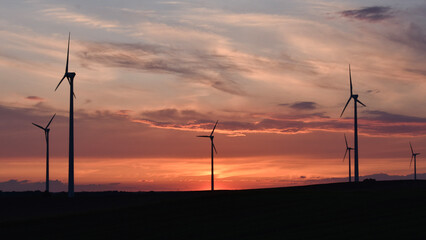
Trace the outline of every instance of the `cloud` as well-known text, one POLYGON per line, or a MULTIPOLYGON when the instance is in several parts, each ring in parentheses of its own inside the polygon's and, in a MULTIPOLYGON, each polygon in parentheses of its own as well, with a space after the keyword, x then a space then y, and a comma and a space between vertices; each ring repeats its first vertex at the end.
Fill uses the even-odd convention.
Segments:
POLYGON ((215 115, 201 113, 193 110, 161 109, 161 110, 141 112, 141 117, 132 118, 132 122, 147 124, 155 128, 159 128, 189 131, 203 131, 210 130, 215 121, 211 119, 219 119, 219 126, 217 131, 232 136, 244 136, 244 133, 264 133, 285 134, 304 133, 319 130, 343 129, 350 124, 330 118, 322 113, 283 115, 262 115, 262 118, 256 120, 249 115, 259 115, 247 113, 242 116, 220 116, 220 114, 213 114, 215 115))
MULTIPOLYGON (((422 27, 415 23, 410 23, 402 32, 397 34, 393 33, 388 34, 388 38, 393 41, 404 44, 405 45, 416 50, 417 53, 423 54, 422 57, 426 52, 426 34, 423 30, 422 27)), ((417 69, 409 69, 409 71, 414 72, 421 74, 423 74, 426 72, 422 69, 423 70, 417 69)))
POLYGON ((29 96, 27 97, 26 98, 26 99, 36 101, 43 101, 46 99, 36 96, 29 96))
POLYGON ((341 15, 348 18, 351 18, 364 21, 372 22, 376 22, 385 20, 391 18, 395 17, 394 16, 392 12, 392 8, 388 7, 379 6, 375 6, 373 7, 367 7, 354 10, 348 10, 340 12, 341 15))
POLYGON ((143 44, 100 43, 85 43, 84 45, 86 49, 82 51, 78 54, 83 62, 82 66, 89 66, 95 63, 104 65, 110 67, 124 68, 157 73, 166 73, 176 75, 183 81, 191 81, 208 85, 221 91, 237 95, 243 95, 244 91, 239 83, 242 72, 250 71, 227 56, 212 52, 207 51, 178 49, 171 47, 157 45, 143 44))
POLYGON ((289 106, 293 109, 302 110, 313 110, 317 108, 317 104, 314 102, 297 102, 292 104, 289 106))
POLYGON ((390 113, 382 111, 374 110, 366 110, 364 111, 371 116, 367 119, 377 120, 381 122, 396 123, 419 123, 426 124, 426 118, 416 117, 390 113))
MULTIPOLYGON (((352 118, 340 119, 331 118, 320 112, 316 112, 308 114, 293 114, 285 115, 248 113, 243 116, 222 116, 218 114, 213 115, 200 113, 192 110, 164 109, 163 110, 151 111, 141 113, 141 117, 132 118, 132 122, 147 124, 152 127, 157 128, 180 130, 185 131, 205 131, 210 130, 214 122, 212 119, 219 119, 220 126, 218 127, 217 132, 233 136, 243 136, 249 133, 291 134, 302 133, 307 133, 316 131, 337 132, 346 131, 353 128, 352 118)), ((392 135, 417 136, 426 135, 426 118, 395 114, 376 110, 364 110, 363 115, 359 120, 361 134, 373 136, 388 136, 392 135)))
POLYGON ((120 26, 114 22, 109 21, 100 19, 96 17, 73 12, 69 9, 63 8, 48 8, 50 9, 45 9, 41 11, 44 15, 55 19, 58 20, 66 22, 70 22, 85 25, 93 28, 110 29, 108 30, 118 29, 120 26))

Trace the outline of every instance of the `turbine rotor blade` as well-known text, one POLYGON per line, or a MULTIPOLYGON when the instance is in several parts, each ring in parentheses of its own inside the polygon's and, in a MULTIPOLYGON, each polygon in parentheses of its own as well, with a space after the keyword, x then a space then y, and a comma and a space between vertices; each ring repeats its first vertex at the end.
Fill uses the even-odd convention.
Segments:
POLYGON ((350 84, 350 89, 351 97, 353 94, 353 90, 351 76, 351 72, 350 63, 349 65, 349 70, 350 84))
POLYGON ((212 141, 212 145, 215 152, 217 155, 217 151, 215 146, 213 142, 213 139, 212 141))
POLYGON ((66 66, 65 73, 68 73, 68 69, 69 59, 69 54, 70 40, 70 31, 69 33, 68 45, 67 52, 67 57, 66 66))
POLYGON ((344 161, 348 151, 349 151, 348 147, 346 150, 342 161, 344 161))
POLYGON ((348 100, 340 116, 341 118, 343 114, 351 99, 352 99, 352 95, 348 100))
POLYGON ((217 122, 216 122, 212 131, 210 135, 211 136, 212 136, 218 123, 218 119, 217 122))
POLYGON ((208 137, 209 138, 211 136, 202 135, 200 136, 195 136, 198 137, 208 137))
MULTIPOLYGON (((76 96, 73 90, 73 97, 76 98, 76 96)), ((68 81, 71 86, 71 82, 69 78, 68 77, 68 81)))
POLYGON ((411 168, 413 157, 414 159, 414 155, 411 156, 410 164, 410 168, 411 168))
POLYGON ((345 143, 347 148, 349 148, 346 136, 344 133, 345 143))
POLYGON ((66 75, 67 74, 65 74, 58 84, 56 88, 55 87, 55 91, 56 91, 64 79, 65 79, 66 75))
POLYGON ((357 102, 364 106, 365 108, 366 106, 366 105, 362 103, 362 102, 357 99, 357 102))
POLYGON ((46 129, 39 125, 34 123, 31 123, 37 127, 42 128, 40 129, 46 130, 46 129))
POLYGON ((414 152, 410 141, 409 143, 412 154, 413 156, 414 154, 414 152))
POLYGON ((50 120, 46 127, 46 129, 47 129, 56 115, 56 113, 55 113, 50 120))

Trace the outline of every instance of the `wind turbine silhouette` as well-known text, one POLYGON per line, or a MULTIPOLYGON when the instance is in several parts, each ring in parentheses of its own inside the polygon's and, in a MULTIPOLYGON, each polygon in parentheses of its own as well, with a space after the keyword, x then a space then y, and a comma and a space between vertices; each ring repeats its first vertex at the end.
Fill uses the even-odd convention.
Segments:
POLYGON ((355 149, 350 147, 349 147, 345 133, 344 135, 346 147, 345 156, 344 154, 343 161, 344 161, 348 152, 349 152, 349 158, 348 156, 349 164, 349 182, 351 182, 351 150, 355 149))
POLYGON ((46 191, 48 194, 49 190, 49 133, 50 131, 49 126, 51 123, 56 114, 57 113, 55 113, 50 120, 46 126, 47 127, 43 127, 37 124, 33 123, 32 124, 44 130, 46 143, 46 191))
POLYGON ((421 154, 419 153, 414 153, 411 143, 410 141, 410 146, 412 154, 410 162, 410 167, 411 169, 411 165, 414 158, 414 180, 416 180, 416 159, 417 155, 421 154))
POLYGON ((68 189, 68 197, 74 197, 74 102, 73 102, 75 95, 73 89, 73 84, 74 78, 76 74, 75 72, 68 72, 69 58, 70 37, 70 33, 69 33, 67 53, 67 59, 66 64, 65 73, 63 77, 55 89, 55 92, 66 77, 70 85, 70 99, 69 122, 69 168, 68 189))
POLYGON ((341 118, 346 108, 351 100, 352 98, 354 101, 354 140, 355 146, 354 151, 355 149, 354 169, 354 180, 355 182, 359 182, 359 178, 358 157, 358 133, 357 112, 357 103, 359 103, 365 107, 367 106, 358 100, 358 94, 353 94, 353 90, 351 76, 351 69, 349 64, 350 89, 350 96, 340 116, 341 118))
POLYGON ((214 153, 215 151, 217 155, 217 151, 214 144, 214 138, 213 134, 218 122, 218 120, 217 120, 212 131, 210 135, 206 135, 196 136, 199 137, 203 137, 210 138, 211 142, 211 191, 214 191, 214 153))

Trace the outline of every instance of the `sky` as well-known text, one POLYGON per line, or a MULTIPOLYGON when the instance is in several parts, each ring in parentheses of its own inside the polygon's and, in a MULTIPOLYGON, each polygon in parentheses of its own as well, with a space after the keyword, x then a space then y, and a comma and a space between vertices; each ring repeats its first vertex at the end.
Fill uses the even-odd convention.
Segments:
MULTIPOLYGON (((361 176, 380 174, 403 176, 411 174, 409 141, 416 152, 426 153, 426 64, 426 4, 424 0, 398 1, 394 0, 326 1, 301 0, 171 1, 102 0, 82 1, 25 0, 20 1, 4 0, 0 4, 0 186, 43 182, 45 178, 45 145, 43 132, 30 123, 46 125, 53 114, 57 114, 51 125, 50 140, 51 155, 50 179, 60 184, 67 184, 69 87, 66 81, 54 92, 65 69, 67 38, 71 31, 70 62, 69 69, 77 74, 74 81, 75 93, 75 184, 85 190, 101 189, 134 191, 205 190, 210 188, 210 140, 195 136, 209 134, 215 122, 219 120, 215 135, 215 143, 218 153, 215 157, 215 185, 217 189, 240 189, 299 185, 332 178, 345 179, 348 174, 348 161, 341 161, 345 152, 344 133, 353 147, 353 107, 349 106, 341 118, 341 113, 350 93, 348 67, 351 63, 354 92, 367 107, 359 107, 359 170, 361 176)), ((417 166, 417 173, 426 173, 426 163, 419 154, 417 166)))

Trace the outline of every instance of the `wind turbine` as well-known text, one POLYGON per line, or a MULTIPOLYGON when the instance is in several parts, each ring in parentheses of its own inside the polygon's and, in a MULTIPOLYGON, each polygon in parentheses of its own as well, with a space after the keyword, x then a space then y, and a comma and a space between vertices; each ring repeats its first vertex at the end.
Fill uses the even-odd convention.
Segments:
POLYGON ((43 127, 37 124, 33 123, 32 124, 44 130, 46 143, 46 191, 48 194, 49 190, 49 133, 50 131, 49 126, 51 123, 56 114, 57 113, 55 113, 50 120, 46 126, 47 127, 43 127))
POLYGON ((349 147, 345 133, 344 135, 346 147, 345 156, 344 154, 343 161, 344 161, 348 152, 349 152, 349 158, 348 156, 349 164, 349 182, 351 182, 351 150, 354 150, 354 148, 349 147))
POLYGON ((74 197, 74 106, 73 97, 75 97, 75 95, 73 89, 73 84, 74 78, 76 74, 75 72, 68 72, 69 58, 70 35, 70 33, 69 33, 67 53, 67 59, 66 64, 65 73, 63 77, 55 89, 55 92, 66 77, 70 85, 70 99, 69 122, 69 168, 68 189, 68 197, 74 197))
POLYGON ((351 73, 350 64, 349 66, 350 87, 350 96, 340 116, 341 118, 346 108, 351 100, 352 98, 354 101, 354 142, 355 146, 354 151, 355 149, 354 170, 354 180, 355 182, 359 182, 359 178, 358 159, 358 133, 357 112, 357 102, 365 107, 367 106, 358 100, 358 94, 353 94, 353 90, 351 77, 351 73))
POLYGON ((414 158, 414 180, 416 180, 416 159, 417 155, 421 154, 419 153, 414 153, 411 143, 410 141, 410 146, 412 154, 410 162, 410 167, 411 169, 411 165, 414 158))
POLYGON ((212 131, 210 135, 206 135, 196 136, 199 137, 203 137, 210 138, 211 142, 211 191, 214 191, 214 153, 215 151, 217 155, 217 151, 214 144, 214 138, 213 134, 218 122, 218 120, 217 120, 212 131))

